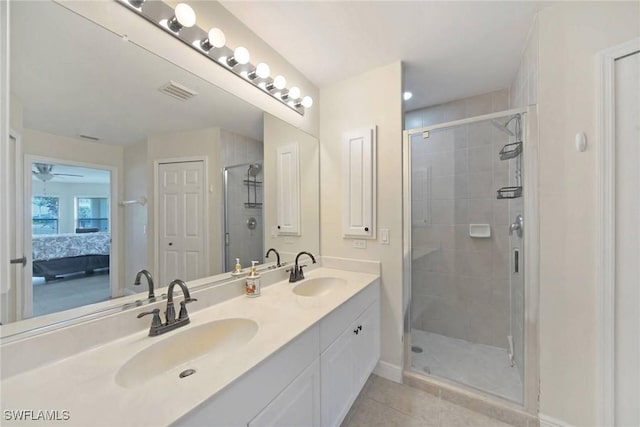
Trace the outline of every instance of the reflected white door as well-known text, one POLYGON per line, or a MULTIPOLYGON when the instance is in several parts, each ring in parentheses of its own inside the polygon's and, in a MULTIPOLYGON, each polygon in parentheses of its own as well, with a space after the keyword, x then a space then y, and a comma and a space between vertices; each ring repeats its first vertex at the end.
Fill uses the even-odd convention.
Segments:
POLYGON ((640 216, 640 173, 637 168, 640 163, 640 52, 618 59, 615 63, 615 90, 616 202, 615 294, 615 426, 640 426, 640 407, 637 400, 640 395, 640 216))
POLYGON ((192 161, 194 162, 164 163, 158 165, 158 209, 157 216, 158 220, 159 252, 157 270, 159 274, 160 286, 165 286, 174 279, 181 279, 187 281, 205 276, 207 272, 205 252, 206 237, 205 230, 206 207, 205 198, 204 167, 204 161, 192 161))

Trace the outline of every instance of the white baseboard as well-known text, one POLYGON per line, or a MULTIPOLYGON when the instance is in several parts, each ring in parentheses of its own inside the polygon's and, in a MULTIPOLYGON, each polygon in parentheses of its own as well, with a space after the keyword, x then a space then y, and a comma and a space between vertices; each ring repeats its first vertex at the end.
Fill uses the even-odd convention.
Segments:
POLYGON ((402 383, 402 367, 383 361, 379 361, 375 368, 373 372, 377 375, 384 378, 398 383, 402 383))
POLYGON ((563 421, 543 414, 539 414, 540 426, 541 427, 571 427, 571 425, 563 421))

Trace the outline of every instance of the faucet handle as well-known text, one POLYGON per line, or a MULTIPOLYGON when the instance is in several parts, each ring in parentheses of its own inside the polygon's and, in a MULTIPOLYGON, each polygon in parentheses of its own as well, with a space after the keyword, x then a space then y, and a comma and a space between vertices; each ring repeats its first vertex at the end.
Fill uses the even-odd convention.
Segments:
MULTIPOLYGON (((195 298, 188 298, 183 301, 188 304, 189 303, 199 301, 195 298)), ((181 305, 182 307, 182 302, 181 305)))
POLYGON ((188 301, 181 301, 180 304, 180 310, 178 318, 178 321, 182 321, 186 319, 188 319, 188 314, 186 306, 187 303, 193 301, 193 299, 189 299, 188 301))
POLYGON ((160 310, 157 308, 152 310, 153 311, 139 313, 136 318, 141 318, 147 315, 153 315, 153 317, 151 327, 155 327, 163 325, 160 316, 160 310))

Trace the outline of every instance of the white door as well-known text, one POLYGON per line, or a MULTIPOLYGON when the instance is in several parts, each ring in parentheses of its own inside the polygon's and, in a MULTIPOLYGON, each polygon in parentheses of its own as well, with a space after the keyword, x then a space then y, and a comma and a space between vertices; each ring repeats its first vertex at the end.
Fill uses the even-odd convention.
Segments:
POLYGON ((159 163, 157 180, 158 190, 157 216, 158 220, 158 249, 159 253, 157 270, 159 274, 160 286, 165 286, 174 279, 191 280, 205 276, 207 272, 205 250, 206 240, 205 225, 206 211, 204 173, 204 161, 191 161, 190 162, 168 163, 159 163))
POLYGON ((615 294, 615 426, 640 426, 640 406, 637 401, 640 394, 640 216, 640 175, 638 168, 640 161, 640 52, 617 60, 615 64, 615 88, 616 202, 615 294))

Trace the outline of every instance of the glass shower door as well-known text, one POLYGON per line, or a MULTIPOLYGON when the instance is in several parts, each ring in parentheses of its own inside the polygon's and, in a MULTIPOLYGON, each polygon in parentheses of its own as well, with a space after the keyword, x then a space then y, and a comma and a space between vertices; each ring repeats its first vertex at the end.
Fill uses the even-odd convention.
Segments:
MULTIPOLYGON (((435 129, 410 135, 409 151, 411 271, 410 280, 411 369, 422 374, 436 376, 516 402, 523 401, 523 325, 524 317, 522 267, 522 238, 509 232, 514 215, 522 212, 522 197, 498 199, 498 190, 517 186, 516 177, 520 170, 520 154, 501 161, 500 151, 508 144, 516 142, 515 118, 506 128, 503 124, 512 117, 507 116, 493 122, 488 120, 435 129), (514 273, 514 262, 519 263, 519 272, 514 273), (516 252, 519 260, 512 259, 516 252)), ((516 190, 504 196, 516 196, 516 190)))
POLYGON ((243 267, 250 266, 253 259, 263 263, 263 218, 262 214, 263 198, 263 178, 262 167, 260 163, 253 163, 227 167, 223 169, 224 189, 224 271, 232 271, 235 265, 235 259, 239 258, 243 267))

